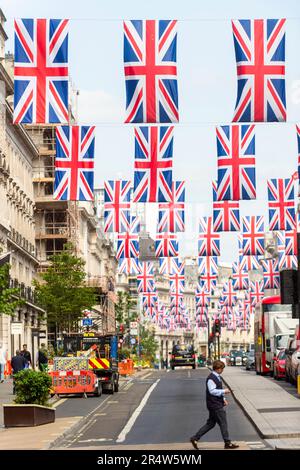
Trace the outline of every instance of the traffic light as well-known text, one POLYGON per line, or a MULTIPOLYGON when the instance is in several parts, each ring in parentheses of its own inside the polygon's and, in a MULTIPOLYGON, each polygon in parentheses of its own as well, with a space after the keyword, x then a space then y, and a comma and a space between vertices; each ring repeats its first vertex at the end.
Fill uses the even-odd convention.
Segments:
POLYGON ((221 333, 221 327, 220 320, 218 319, 216 319, 214 323, 214 331, 216 335, 220 335, 221 333))

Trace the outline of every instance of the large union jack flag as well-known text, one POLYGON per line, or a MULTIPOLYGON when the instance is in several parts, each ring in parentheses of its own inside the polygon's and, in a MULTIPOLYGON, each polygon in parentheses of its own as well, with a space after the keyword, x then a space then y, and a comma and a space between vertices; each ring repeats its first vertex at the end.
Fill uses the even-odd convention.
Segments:
POLYGON ((285 254, 288 255, 297 255, 298 253, 298 249, 297 236, 299 232, 300 234, 300 220, 299 213, 297 213, 296 216, 296 225, 293 230, 286 231, 285 234, 285 254))
POLYGON ((153 263, 149 262, 143 262, 141 263, 140 264, 140 272, 137 276, 138 288, 138 292, 150 292, 154 290, 155 289, 154 276, 154 270, 153 263))
POLYGON ((123 233, 118 233, 117 242, 117 253, 116 255, 117 259, 128 258, 139 258, 139 241, 140 223, 138 217, 133 217, 130 226, 130 231, 123 233))
POLYGON ((184 292, 185 280, 185 263, 180 261, 178 258, 173 258, 172 270, 169 277, 170 281, 170 290, 172 293, 175 292, 182 293, 184 292))
POLYGON ((236 290, 241 290, 248 289, 249 287, 249 278, 248 271, 243 264, 234 261, 233 266, 232 276, 233 282, 233 288, 236 290))
POLYGON ((240 231, 240 222, 239 201, 230 201, 226 200, 222 201, 217 201, 217 182, 213 181, 212 185, 213 185, 213 232, 219 232, 240 231))
POLYGON ((14 77, 14 123, 69 123, 68 101, 68 20, 54 19, 15 19, 15 54, 14 77))
POLYGON ((224 305, 227 306, 231 307, 235 305, 237 301, 237 294, 235 290, 234 291, 234 286, 232 281, 229 281, 224 284, 222 292, 222 297, 224 301, 224 305))
POLYGON ((199 225, 198 248, 198 256, 220 256, 220 234, 213 232, 212 221, 212 217, 200 217, 199 225))
POLYGON ((279 259, 279 271, 285 270, 288 269, 292 269, 297 270, 298 268, 298 263, 297 256, 295 255, 286 255, 282 254, 279 259))
POLYGON ((177 33, 177 22, 173 20, 134 20, 124 22, 124 66, 126 86, 126 122, 144 123, 179 122, 178 106, 177 73, 176 53, 177 33))
POLYGON ((198 260, 199 272, 201 284, 202 287, 205 287, 206 290, 211 293, 211 291, 215 289, 217 281, 218 273, 218 258, 215 256, 208 257, 207 255, 203 257, 199 257, 198 260))
POLYGON ((143 308, 146 309, 150 307, 155 308, 157 307, 157 300, 158 300, 156 291, 151 291, 147 292, 143 292, 143 308))
POLYGON ((242 218, 243 238, 243 251, 245 255, 264 255, 264 216, 247 216, 242 218))
POLYGON ((261 302, 264 296, 264 285, 263 281, 259 281, 258 280, 254 281, 250 281, 250 293, 251 303, 252 307, 255 307, 257 303, 261 302))
POLYGON ((285 19, 257 19, 253 20, 233 20, 232 23, 238 79, 237 99, 233 121, 255 122, 286 121, 285 69, 285 19))
POLYGON ((55 168, 54 199, 59 200, 69 200, 92 201, 94 198, 93 192, 94 188, 94 158, 95 136, 95 126, 62 126, 56 128, 56 149, 55 168))
POLYGON ((121 180, 109 180, 104 182, 104 232, 114 232, 119 233, 128 231, 130 227, 130 206, 132 189, 131 185, 131 181, 121 180))
POLYGON ((196 307, 203 306, 208 307, 211 295, 209 291, 206 291, 204 287, 200 286, 200 284, 197 284, 196 291, 195 290, 196 307))
POLYGON ((164 232, 165 233, 161 233, 157 234, 155 245, 155 255, 157 258, 164 257, 177 257, 178 255, 178 246, 177 235, 175 234, 164 232))
POLYGON ((118 273, 121 274, 123 273, 128 275, 132 275, 136 276, 136 275, 140 274, 141 270, 140 266, 139 261, 138 259, 130 258, 124 258, 119 260, 118 273))
POLYGON ((159 273, 162 274, 169 276, 168 275, 172 273, 173 267, 173 259, 175 258, 169 257, 167 258, 160 258, 159 261, 159 273))
POLYGON ((271 179, 267 181, 268 187, 269 224, 269 228, 271 231, 276 230, 290 230, 294 229, 296 224, 295 219, 294 185, 295 182, 293 178, 289 179, 280 179, 271 179))
POLYGON ((185 229, 185 181, 173 181, 172 186, 172 198, 171 202, 159 203, 159 211, 158 232, 183 232, 185 229))
POLYGON ((261 260, 261 264, 263 269, 263 273, 264 289, 278 289, 280 284, 279 266, 278 259, 268 259, 264 260, 261 260))
POLYGON ((218 164, 217 196, 217 200, 247 200, 256 198, 255 156, 255 125, 232 125, 230 126, 220 126, 216 128, 218 164))
POLYGON ((133 202, 172 202, 172 176, 173 154, 173 127, 161 127, 153 126, 151 127, 141 127, 135 128, 135 153, 134 176, 134 193, 133 202))

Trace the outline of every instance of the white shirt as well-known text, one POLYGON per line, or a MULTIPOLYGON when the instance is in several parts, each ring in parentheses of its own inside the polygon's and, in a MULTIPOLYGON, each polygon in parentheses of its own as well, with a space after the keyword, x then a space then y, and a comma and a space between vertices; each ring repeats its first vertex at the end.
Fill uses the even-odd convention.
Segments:
MULTIPOLYGON (((225 393, 225 390, 223 389, 217 389, 216 386, 215 382, 211 379, 209 379, 207 383, 208 390, 211 395, 219 397, 224 397, 225 393)), ((214 371, 212 372, 217 378, 221 383, 221 378, 219 374, 214 371)))

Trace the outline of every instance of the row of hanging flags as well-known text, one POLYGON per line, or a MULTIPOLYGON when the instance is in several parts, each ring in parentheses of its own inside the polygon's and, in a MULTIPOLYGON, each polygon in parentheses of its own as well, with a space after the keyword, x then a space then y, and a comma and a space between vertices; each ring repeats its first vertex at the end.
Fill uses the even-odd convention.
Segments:
MULTIPOLYGON (((218 307, 218 313, 223 325, 230 329, 249 328, 250 315, 255 305, 262 297, 264 288, 279 288, 279 269, 296 266, 297 243, 297 227, 295 216, 294 178, 268 180, 269 230, 275 231, 278 243, 279 258, 275 260, 260 259, 264 254, 264 221, 262 216, 249 216, 240 218, 239 201, 256 199, 255 152, 255 126, 252 122, 286 121, 285 72, 285 19, 257 19, 253 20, 233 20, 232 25, 237 71, 237 97, 232 124, 216 128, 217 150, 217 180, 212 183, 213 199, 212 217, 201 217, 198 246, 200 280, 196 292, 196 325, 201 328, 207 325, 209 299, 216 286, 220 251, 220 232, 233 231, 238 233, 240 248, 239 258, 233 265, 232 279, 224 284, 218 307), (248 272, 259 268, 263 268, 263 281, 250 282, 248 272), (239 300, 236 293, 241 290, 246 292, 244 300, 239 300)), ((185 182, 172 179, 174 127, 165 124, 179 122, 177 74, 177 20, 134 20, 124 22, 124 66, 126 93, 126 123, 159 124, 148 126, 135 127, 134 181, 110 180, 105 182, 105 199, 104 206, 105 232, 117 232, 117 256, 120 262, 120 271, 136 275, 145 315, 164 328, 191 328, 189 313, 184 303, 184 263, 179 260, 177 233, 185 231, 185 182), (152 262, 139 263, 139 219, 131 215, 131 202, 159 203, 159 211, 156 242, 156 257, 160 259, 160 272, 170 277, 170 307, 163 305, 157 297, 152 262)), ((68 19, 15 19, 14 123, 37 124, 60 123, 56 130, 56 148, 54 198, 58 200, 93 200, 94 176, 95 126, 69 126, 69 110, 68 19)), ((298 170, 300 176, 300 127, 297 127, 299 153, 298 170)))

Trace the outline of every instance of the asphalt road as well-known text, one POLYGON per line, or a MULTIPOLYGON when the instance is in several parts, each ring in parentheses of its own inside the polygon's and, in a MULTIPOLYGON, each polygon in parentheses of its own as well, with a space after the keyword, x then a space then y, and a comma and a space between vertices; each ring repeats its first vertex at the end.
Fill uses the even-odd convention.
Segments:
MULTIPOLYGON (((65 447, 70 448, 120 444, 129 445, 168 443, 180 443, 187 442, 191 436, 205 423, 208 414, 205 403, 205 381, 208 373, 207 369, 192 370, 188 369, 178 369, 174 371, 154 371, 141 378, 134 378, 124 385, 120 392, 112 396, 104 395, 92 402, 93 398, 88 399, 84 402, 80 399, 69 399, 58 407, 61 416, 65 414, 70 415, 75 406, 78 415, 79 408, 83 407, 82 413, 87 416, 78 429, 73 431, 58 443, 57 447, 65 447)), ((250 443, 250 448, 265 448, 265 444, 261 439, 238 405, 234 402, 233 398, 228 398, 227 414, 231 439, 250 443)), ((213 442, 222 440, 219 427, 217 426, 202 438, 202 442, 213 442)))

